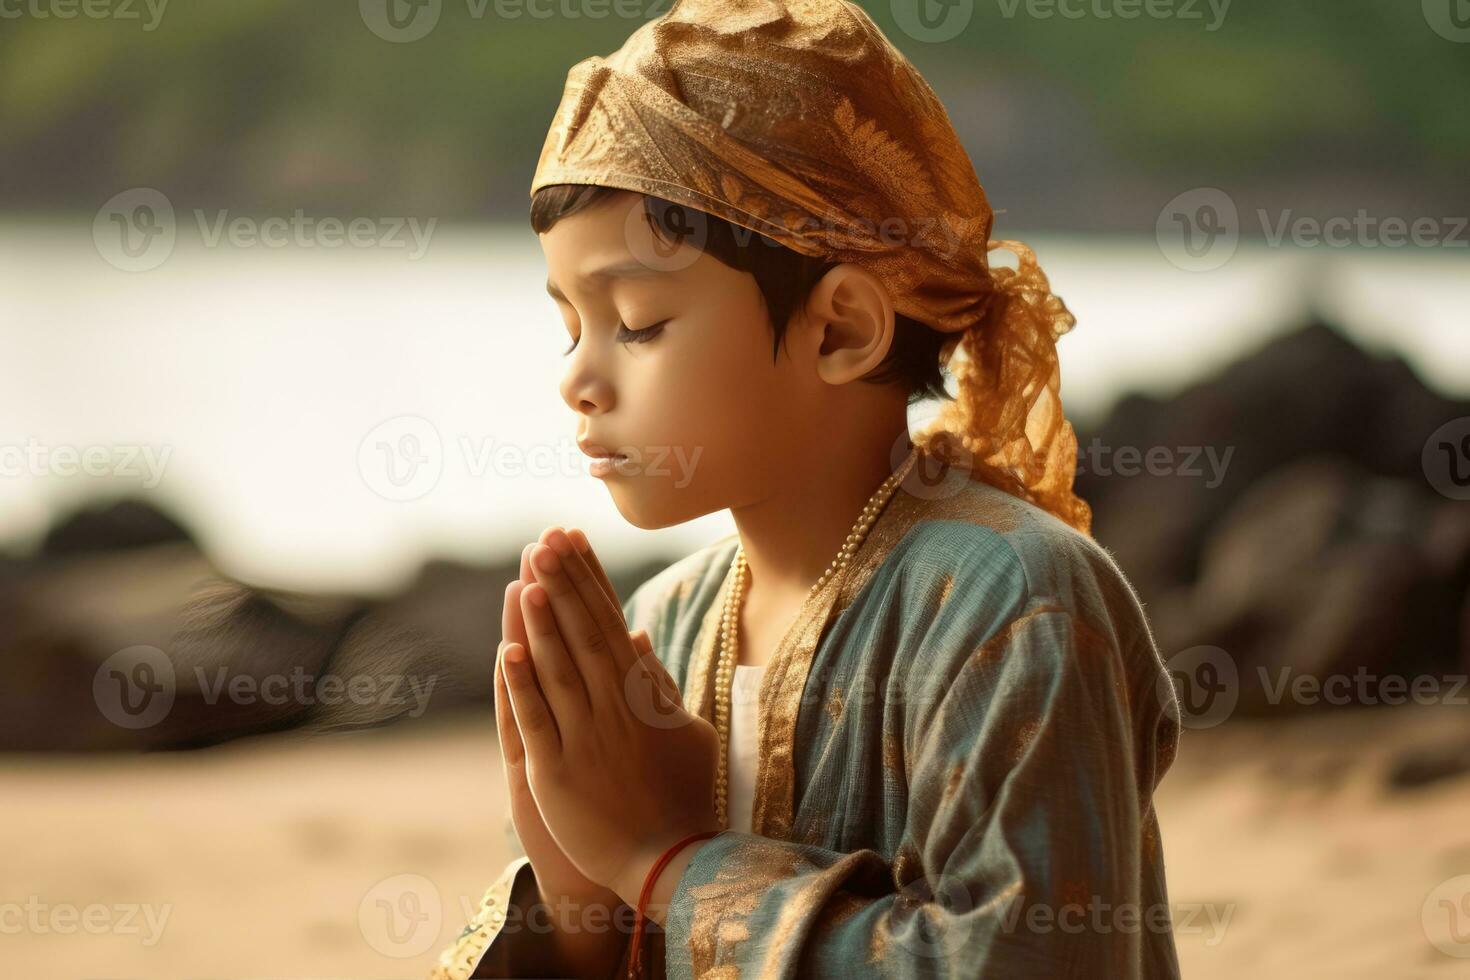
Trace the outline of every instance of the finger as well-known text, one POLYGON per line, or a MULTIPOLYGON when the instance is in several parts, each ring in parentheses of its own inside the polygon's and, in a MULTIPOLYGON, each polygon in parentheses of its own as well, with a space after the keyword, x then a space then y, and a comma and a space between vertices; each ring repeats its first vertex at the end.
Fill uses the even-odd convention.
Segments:
MULTIPOLYGON (((590 543, 584 532, 577 529, 567 531, 559 525, 554 525, 544 530, 537 543, 551 547, 556 534, 560 531, 571 543, 574 551, 581 559, 591 577, 599 586, 607 599, 607 607, 616 615, 621 631, 626 632, 627 624, 616 591, 597 557, 591 549, 590 543)), ((523 553, 523 573, 530 575, 529 553, 533 549, 529 546, 523 553)), ((609 636, 613 634, 610 616, 607 620, 609 636)), ((567 565, 573 564, 568 560, 567 565)))
MULTIPOLYGON (((516 580, 507 585, 502 627, 503 633, 502 643, 517 642, 527 649, 530 649, 530 641, 526 631, 522 606, 522 592, 526 583, 516 580)), ((533 673, 533 678, 544 699, 546 694, 541 688, 539 679, 533 673)))
POLYGON ((576 549, 617 610, 620 619, 624 620, 624 627, 626 630, 626 620, 615 589, 591 546, 590 541, 584 532, 575 528, 566 533, 576 549))
POLYGON ((551 539, 556 547, 537 546, 532 552, 532 563, 538 582, 546 588, 558 628, 576 667, 584 679, 594 710, 607 705, 609 693, 633 667, 636 659, 624 624, 566 536, 554 531, 551 539))
POLYGON ((561 731, 569 735, 568 726, 589 715, 591 707, 586 687, 565 643, 552 609, 545 587, 538 582, 521 589, 521 604, 529 641, 529 652, 535 675, 561 731))
POLYGON ((504 642, 497 651, 494 673, 494 697, 496 721, 503 761, 508 772, 512 772, 524 764, 524 749, 514 717, 504 673, 504 642))
POLYGON ((520 593, 526 584, 518 579, 507 584, 504 595, 502 622, 502 642, 518 642, 524 645, 528 643, 520 602, 520 593))
MULTIPOLYGON (((500 625, 501 642, 515 642, 528 648, 531 644, 531 639, 526 634, 526 621, 520 609, 520 592, 527 584, 517 579, 506 584, 506 603, 500 625)), ((536 545, 527 545, 521 553, 523 570, 531 568, 531 551, 536 545)), ((653 645, 649 644, 647 649, 653 649, 653 645)), ((648 638, 644 629, 644 639, 648 638)))
POLYGON ((525 648, 516 642, 506 646, 505 657, 506 682, 516 722, 528 762, 548 764, 557 760, 560 755, 561 740, 555 719, 538 690, 532 676, 534 668, 525 648))
MULTIPOLYGON (((521 553, 520 578, 527 583, 537 581, 531 563, 531 556, 537 544, 549 546, 559 531, 571 541, 574 551, 584 547, 583 561, 593 579, 598 582, 603 592, 608 598, 608 607, 617 614, 619 626, 616 632, 619 636, 627 630, 621 607, 618 603, 616 593, 601 564, 592 552, 586 534, 577 529, 567 533, 561 525, 552 525, 543 531, 537 542, 527 545, 521 553), (590 555, 590 564, 586 561, 590 555)), ((625 673, 637 657, 630 651, 622 651, 618 645, 619 655, 615 656, 615 664, 622 665, 613 672, 625 673)))
POLYGON ((547 544, 557 553, 564 573, 582 598, 584 606, 594 621, 608 637, 627 634, 627 627, 610 585, 598 577, 566 532, 559 528, 553 528, 545 535, 547 544))

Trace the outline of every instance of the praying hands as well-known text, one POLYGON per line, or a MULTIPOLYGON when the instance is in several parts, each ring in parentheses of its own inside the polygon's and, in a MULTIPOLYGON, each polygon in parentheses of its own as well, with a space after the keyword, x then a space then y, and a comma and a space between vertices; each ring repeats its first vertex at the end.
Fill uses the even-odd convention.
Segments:
MULTIPOLYGON (((647 872, 669 846, 689 834, 718 829, 713 796, 719 737, 709 722, 684 710, 678 688, 655 655, 646 632, 629 633, 616 595, 584 534, 553 527, 522 553, 521 577, 507 588, 495 680, 497 715, 516 830, 535 870, 543 901, 569 900, 636 906, 647 872)), ((686 857, 665 869, 647 913, 661 923, 663 906, 691 848, 685 848, 686 857)))

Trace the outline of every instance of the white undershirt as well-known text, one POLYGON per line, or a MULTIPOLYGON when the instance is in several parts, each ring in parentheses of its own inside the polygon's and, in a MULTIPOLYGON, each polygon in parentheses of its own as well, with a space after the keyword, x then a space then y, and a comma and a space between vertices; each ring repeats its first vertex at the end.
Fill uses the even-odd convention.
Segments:
POLYGON ((736 665, 732 680, 728 772, 728 816, 731 830, 750 833, 752 829, 753 798, 758 752, 758 694, 765 666, 736 665))

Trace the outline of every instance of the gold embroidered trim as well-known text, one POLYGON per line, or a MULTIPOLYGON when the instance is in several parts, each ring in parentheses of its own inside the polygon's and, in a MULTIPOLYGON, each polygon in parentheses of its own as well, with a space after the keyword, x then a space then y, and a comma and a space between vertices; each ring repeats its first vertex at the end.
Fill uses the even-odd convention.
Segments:
POLYGON ((469 980, 486 951, 501 931, 505 923, 510 897, 519 872, 529 865, 529 858, 524 856, 513 860, 485 893, 474 915, 452 945, 444 951, 427 980, 469 980))

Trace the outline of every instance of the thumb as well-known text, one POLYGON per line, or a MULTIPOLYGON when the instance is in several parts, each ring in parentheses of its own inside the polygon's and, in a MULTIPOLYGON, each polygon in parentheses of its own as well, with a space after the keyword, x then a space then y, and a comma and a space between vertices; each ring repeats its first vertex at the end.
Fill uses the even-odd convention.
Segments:
POLYGON ((525 750, 515 721, 504 674, 503 659, 504 642, 497 651, 494 673, 494 697, 495 715, 502 755, 509 770, 523 766, 525 750))
POLYGON ((653 676, 664 694, 676 705, 680 704, 682 699, 678 686, 655 653, 651 639, 646 629, 639 628, 629 635, 642 663, 653 676))

